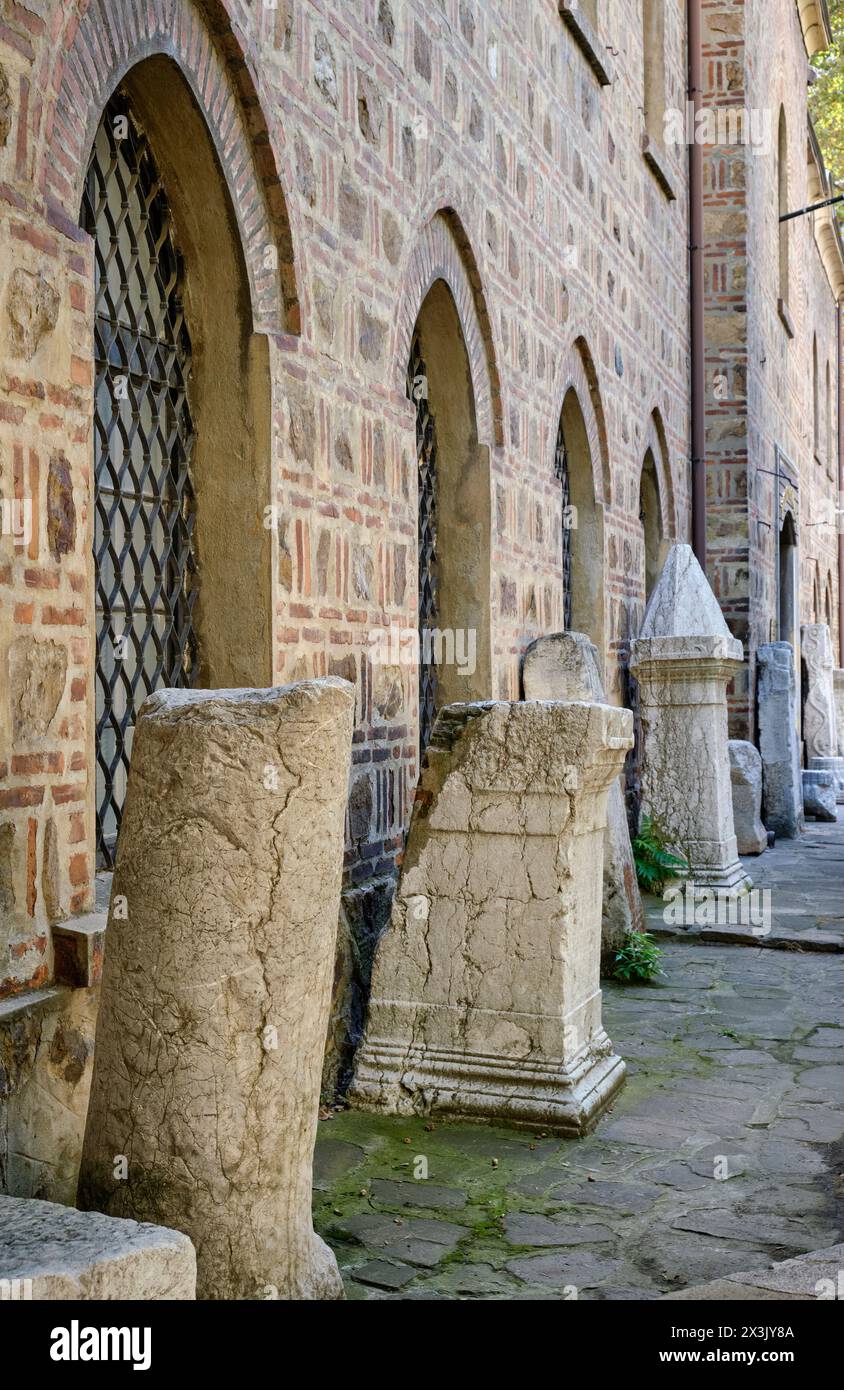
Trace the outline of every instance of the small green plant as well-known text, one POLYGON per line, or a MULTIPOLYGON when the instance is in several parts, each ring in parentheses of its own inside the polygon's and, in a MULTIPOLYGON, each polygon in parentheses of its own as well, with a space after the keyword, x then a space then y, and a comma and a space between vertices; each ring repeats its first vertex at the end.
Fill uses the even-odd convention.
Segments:
POLYGON ((645 816, 642 820, 639 832, 633 841, 632 849, 639 886, 644 892, 661 895, 667 882, 690 872, 687 860, 669 851, 667 837, 661 826, 651 817, 645 816))
POLYGON ((661 968, 662 952, 651 935, 643 932, 628 931, 625 935, 621 948, 616 955, 613 973, 614 978, 627 982, 635 980, 650 980, 664 973, 661 968))

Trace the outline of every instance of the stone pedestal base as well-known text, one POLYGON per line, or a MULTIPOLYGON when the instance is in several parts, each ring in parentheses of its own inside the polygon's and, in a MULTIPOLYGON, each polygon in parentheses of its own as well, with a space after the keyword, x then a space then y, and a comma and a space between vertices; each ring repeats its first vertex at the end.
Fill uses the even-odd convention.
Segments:
POLYGON ((821 821, 835 822, 837 818, 837 783, 833 773, 829 771, 807 770, 802 773, 804 806, 805 815, 821 821))
POLYGON ((565 1136, 578 1137, 590 1132, 625 1079, 626 1065, 612 1050, 610 1039, 601 1029, 584 1053, 570 1060, 531 1062, 451 1050, 378 1043, 368 1046, 357 1072, 353 1090, 354 1103, 358 1108, 404 1115, 437 1113, 493 1123, 503 1121, 516 1127, 545 1129, 565 1136))
POLYGON ((500 1121, 576 1135, 589 1131, 624 1077, 624 1064, 613 1052, 602 1026, 599 975, 601 944, 602 863, 608 787, 619 773, 633 734, 631 713, 595 703, 451 705, 440 712, 426 756, 390 924, 377 949, 367 1029, 350 1095, 360 1108, 402 1114, 452 1114, 475 1120, 500 1121))
POLYGON ((836 789, 836 800, 838 804, 844 804, 844 757, 820 757, 809 757, 809 770, 813 771, 830 772, 833 777, 836 789))

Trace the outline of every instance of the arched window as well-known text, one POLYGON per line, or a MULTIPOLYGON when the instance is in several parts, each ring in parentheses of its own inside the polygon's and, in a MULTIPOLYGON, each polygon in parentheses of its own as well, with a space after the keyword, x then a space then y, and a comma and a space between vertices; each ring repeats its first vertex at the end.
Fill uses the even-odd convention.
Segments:
POLYGON ((664 142, 664 122, 666 102, 665 49, 665 0, 643 0, 644 99, 645 127, 648 135, 661 146, 664 142))
POLYGON ((272 576, 270 531, 262 525, 270 494, 270 377, 266 337, 253 332, 250 289, 234 211, 207 125, 186 82, 171 59, 157 55, 132 68, 106 108, 93 143, 80 218, 93 240, 95 265, 94 550, 97 634, 95 663, 97 852, 101 865, 114 861, 138 707, 149 693, 166 686, 214 687, 268 685, 272 678, 272 576))
POLYGON ((821 448, 820 388, 819 379, 819 370, 817 336, 813 335, 812 362, 813 421, 813 450, 816 462, 820 462, 821 448))
POLYGON ((604 630, 604 557, 603 512, 596 502, 592 458, 585 420, 576 390, 571 386, 565 397, 559 423, 555 451, 555 474, 560 486, 561 528, 561 573, 565 627, 569 629, 587 634, 597 648, 602 663, 605 655, 604 630))
POLYGON ((195 516, 195 496, 191 476, 194 430, 188 398, 193 349, 183 312, 183 262, 175 240, 170 208, 146 135, 133 117, 127 97, 118 92, 107 106, 95 139, 85 187, 82 222, 94 239, 96 259, 94 540, 97 626, 96 703, 98 851, 103 861, 112 863, 125 791, 136 711, 147 695, 162 686, 191 686, 197 679, 195 516))
MULTIPOLYGON (((778 218, 792 210, 790 206, 787 126, 785 111, 781 106, 779 117, 777 170, 778 174, 778 218)), ((779 256, 779 290, 780 312, 783 317, 787 318, 790 284, 790 259, 789 255, 790 235, 789 231, 790 223, 778 221, 779 256)))
POLYGON ((645 598, 647 602, 659 578, 662 568, 664 548, 664 530, 660 503, 655 460, 652 450, 648 448, 643 464, 640 482, 639 519, 643 529, 644 569, 643 577, 645 598))
POLYGON ((826 368, 825 411, 826 435, 826 463, 828 471, 832 474, 834 463, 833 426, 834 422, 832 391, 832 375, 830 362, 827 358, 826 368))
POLYGON ((407 392, 416 409, 418 506, 419 747, 422 754, 429 741, 437 711, 445 704, 491 698, 490 567, 490 514, 488 449, 479 445, 471 371, 457 308, 447 283, 438 278, 429 291, 417 317, 407 374, 407 392))
POLYGON ((788 512, 783 523, 779 538, 779 571, 778 576, 779 640, 790 643, 793 650, 797 651, 797 541, 796 530, 792 514, 788 512))

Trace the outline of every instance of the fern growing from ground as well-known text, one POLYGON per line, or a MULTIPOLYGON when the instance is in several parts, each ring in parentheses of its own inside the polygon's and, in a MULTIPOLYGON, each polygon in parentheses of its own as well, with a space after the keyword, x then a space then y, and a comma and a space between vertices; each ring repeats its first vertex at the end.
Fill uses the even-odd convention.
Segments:
POLYGON ((652 936, 644 932, 628 931, 625 936, 620 950, 616 955, 612 974, 614 978, 626 982, 637 980, 648 981, 664 973, 661 968, 662 953, 652 936))
POLYGON ((661 895, 667 882, 681 877, 689 872, 688 860, 669 851, 665 833, 657 822, 650 817, 644 816, 638 834, 633 840, 632 847, 635 867, 640 888, 646 893, 661 895))

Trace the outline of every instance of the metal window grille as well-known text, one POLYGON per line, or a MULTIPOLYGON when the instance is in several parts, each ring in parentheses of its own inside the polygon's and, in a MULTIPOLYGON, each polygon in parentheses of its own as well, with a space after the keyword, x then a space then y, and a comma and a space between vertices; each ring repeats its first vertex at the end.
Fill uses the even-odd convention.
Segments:
POLYGON ((419 662, 419 720, 420 758, 430 739, 437 710, 437 674, 432 637, 438 618, 437 490, 437 445, 435 421, 430 409, 427 374, 417 334, 412 343, 407 380, 407 394, 416 407, 416 434, 418 473, 418 620, 420 645, 419 662))
POLYGON ((109 868, 114 862, 137 710, 147 695, 164 686, 189 686, 195 683, 197 646, 192 615, 197 592, 194 547, 195 499, 190 474, 194 435, 187 393, 192 349, 182 310, 182 263, 174 238, 170 210, 148 142, 123 93, 118 92, 107 106, 94 143, 85 186, 81 222, 94 239, 96 274, 95 335, 95 477, 97 846, 99 862, 109 868))
POLYGON ((568 458, 562 419, 558 431, 555 454, 555 475, 561 486, 562 508, 562 553, 563 599, 564 608, 563 619, 564 631, 572 630, 572 534, 570 504, 570 487, 568 458))

